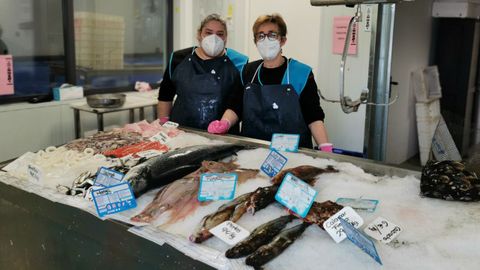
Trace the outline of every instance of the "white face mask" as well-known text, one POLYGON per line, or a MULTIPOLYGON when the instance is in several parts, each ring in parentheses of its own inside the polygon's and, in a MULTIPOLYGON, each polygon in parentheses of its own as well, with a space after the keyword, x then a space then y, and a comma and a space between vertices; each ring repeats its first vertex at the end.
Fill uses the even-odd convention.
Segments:
POLYGON ((280 42, 279 40, 269 40, 268 38, 264 38, 266 39, 257 42, 257 48, 261 56, 264 60, 273 60, 279 54, 281 49, 280 42))
POLYGON ((204 50, 207 55, 211 57, 215 57, 219 55, 224 49, 224 41, 220 37, 215 34, 214 34, 206 36, 202 39, 201 44, 202 49, 204 50))

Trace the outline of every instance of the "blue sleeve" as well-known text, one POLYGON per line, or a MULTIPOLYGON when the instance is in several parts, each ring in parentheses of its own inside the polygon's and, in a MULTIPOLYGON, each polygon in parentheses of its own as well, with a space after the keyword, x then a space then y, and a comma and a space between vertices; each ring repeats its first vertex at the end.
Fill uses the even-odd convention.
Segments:
POLYGON ((226 50, 226 54, 227 56, 232 62, 239 71, 241 75, 243 68, 248 61, 248 57, 232 49, 227 48, 226 50))
MULTIPOLYGON (((294 88, 298 95, 300 96, 300 95, 305 87, 306 84, 312 69, 311 67, 307 65, 293 59, 291 59, 289 63, 289 71, 290 83, 294 88)), ((284 76, 282 83, 286 84, 287 80, 286 76, 284 76)))

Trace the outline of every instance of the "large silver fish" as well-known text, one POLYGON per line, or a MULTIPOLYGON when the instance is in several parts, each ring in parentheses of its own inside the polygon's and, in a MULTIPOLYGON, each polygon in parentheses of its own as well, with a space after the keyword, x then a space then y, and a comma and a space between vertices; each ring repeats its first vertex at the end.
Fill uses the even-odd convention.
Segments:
POLYGON ((264 245, 259 248, 252 254, 246 258, 246 264, 255 267, 260 267, 276 257, 280 254, 294 242, 305 230, 310 224, 306 223, 301 224, 293 227, 283 231, 279 234, 268 244, 264 245))
POLYGON ((226 251, 225 256, 228 258, 238 258, 246 256, 252 253, 256 250, 261 246, 271 241, 294 217, 291 214, 286 216, 282 216, 278 218, 263 224, 258 227, 245 239, 226 251))
POLYGON ((134 167, 126 174, 124 179, 131 184, 135 197, 138 197, 147 191, 154 188, 166 185, 191 173, 200 168, 203 160, 219 160, 228 157, 245 148, 243 145, 229 144, 222 144, 220 145, 202 145, 187 147, 172 151, 150 159, 143 163, 134 167))

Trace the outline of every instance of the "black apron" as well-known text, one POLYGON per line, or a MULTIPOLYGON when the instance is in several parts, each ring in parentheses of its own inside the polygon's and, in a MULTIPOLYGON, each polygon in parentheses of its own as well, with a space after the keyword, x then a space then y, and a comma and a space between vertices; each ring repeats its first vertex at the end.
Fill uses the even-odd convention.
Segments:
MULTIPOLYGON (((304 120, 299 101, 299 95, 304 88, 297 83, 297 88, 302 87, 297 92, 294 87, 290 82, 290 75, 294 76, 299 73, 290 71, 290 62, 289 60, 282 84, 276 85, 262 85, 260 78, 260 71, 262 64, 259 65, 250 83, 246 84, 244 89, 243 110, 242 135, 248 137, 271 141, 273 133, 299 134, 300 138, 299 147, 313 148, 310 130, 304 120), (258 72, 258 84, 253 82, 258 72)), ((300 78, 306 82, 309 73, 308 71, 307 78, 300 78)), ((300 73, 306 74, 306 71, 300 73)))
POLYGON ((206 130, 210 122, 221 118, 226 108, 226 99, 232 89, 235 78, 239 72, 227 55, 210 60, 214 61, 211 70, 206 70, 198 58, 193 56, 194 50, 192 54, 186 57, 175 69, 171 77, 172 81, 176 87, 176 91, 177 97, 172 109, 170 120, 185 126, 206 130))

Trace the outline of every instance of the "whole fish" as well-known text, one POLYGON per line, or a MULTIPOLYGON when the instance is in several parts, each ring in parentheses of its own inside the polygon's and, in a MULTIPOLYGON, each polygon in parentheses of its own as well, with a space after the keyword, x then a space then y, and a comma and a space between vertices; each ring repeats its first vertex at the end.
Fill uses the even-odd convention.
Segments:
POLYGON ((255 212, 264 208, 275 201, 275 195, 278 190, 279 186, 277 185, 271 185, 273 186, 261 187, 257 188, 256 190, 252 192, 252 194, 248 200, 247 203, 247 210, 250 214, 254 214, 255 212))
POLYGON ((331 201, 327 201, 320 203, 318 202, 314 202, 308 214, 303 220, 304 222, 312 224, 316 224, 319 225, 323 230, 323 223, 328 219, 339 211, 343 208, 343 206, 331 201))
POLYGON ((310 224, 306 223, 301 224, 285 230, 281 232, 269 243, 260 247, 252 254, 246 258, 246 264, 250 266, 256 267, 260 267, 265 264, 279 255, 295 241, 305 230, 310 224))
POLYGON ((223 205, 219 207, 217 211, 204 217, 195 231, 189 238, 191 242, 200 243, 206 240, 212 236, 209 230, 225 221, 230 220, 236 222, 246 211, 246 206, 245 201, 249 198, 251 193, 246 193, 223 205))
POLYGON ((333 173, 339 171, 330 165, 325 168, 320 168, 308 165, 303 165, 297 167, 283 170, 271 179, 271 183, 275 185, 279 185, 283 180, 286 174, 290 173, 311 185, 313 185, 317 176, 324 173, 333 173))
POLYGON ((223 144, 221 145, 202 145, 187 147, 172 151, 150 159, 134 167, 126 174, 124 179, 130 183, 134 193, 135 197, 138 197, 147 191, 154 188, 166 185, 191 173, 200 168, 202 161, 207 160, 218 160, 230 156, 240 150, 245 148, 245 146, 233 144, 223 144))
POLYGON ((226 251, 225 256, 228 258, 238 258, 246 256, 252 253, 256 250, 261 246, 271 241, 294 217, 291 214, 286 216, 282 216, 259 226, 245 239, 226 251))

